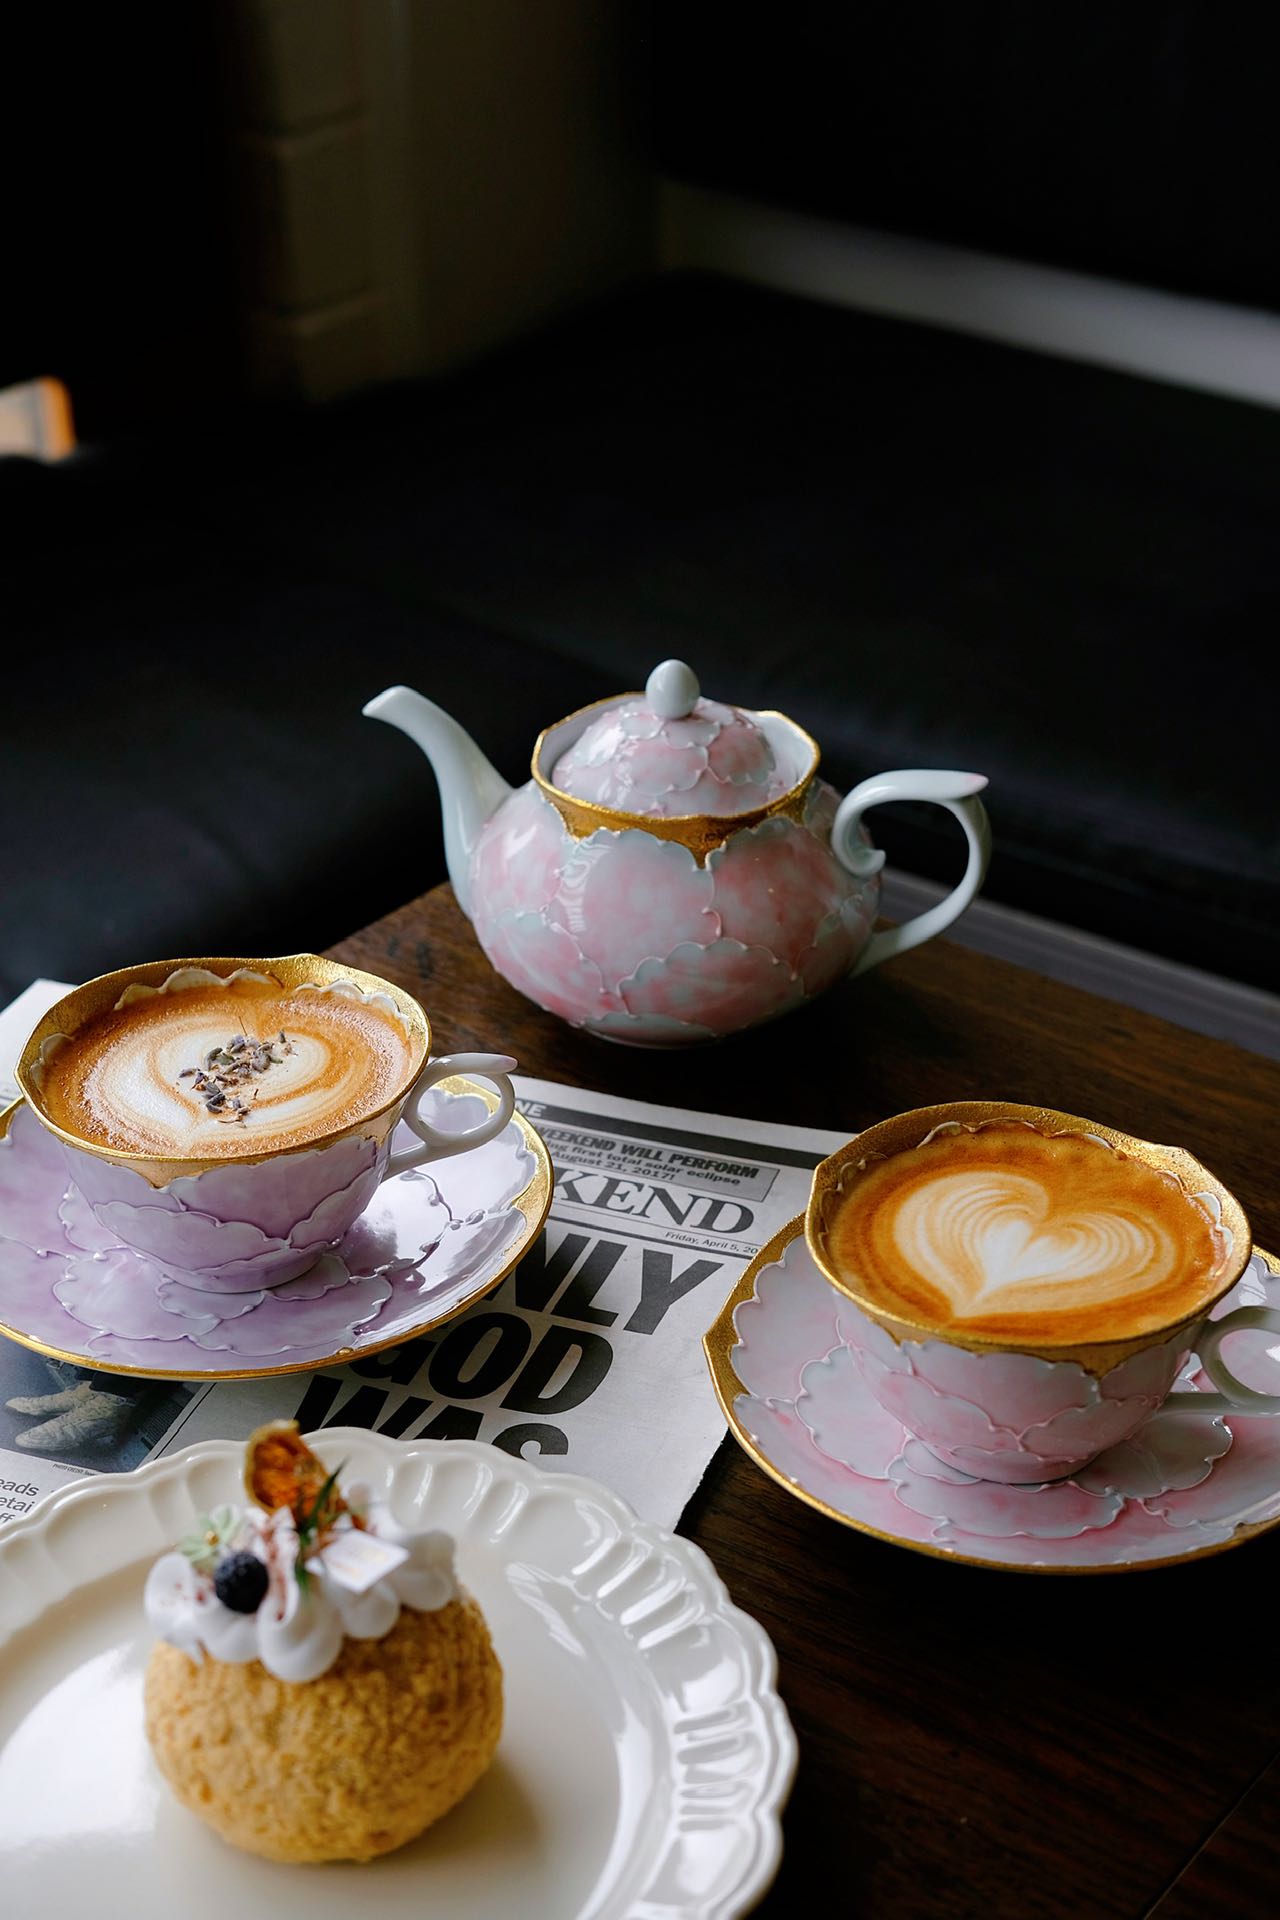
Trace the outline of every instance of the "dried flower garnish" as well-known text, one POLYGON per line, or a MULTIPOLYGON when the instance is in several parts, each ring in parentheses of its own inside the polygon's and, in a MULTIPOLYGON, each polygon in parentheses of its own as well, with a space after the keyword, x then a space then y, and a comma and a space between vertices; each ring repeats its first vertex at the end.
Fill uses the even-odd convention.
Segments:
POLYGON ((253 1501, 269 1511, 284 1507, 295 1513, 316 1493, 327 1476, 324 1464, 301 1437, 296 1420, 271 1422, 256 1430, 247 1440, 243 1480, 246 1491, 253 1501))
POLYGON ((212 1048, 205 1056, 200 1066, 183 1069, 178 1076, 179 1081, 190 1080, 194 1091, 200 1095, 207 1112, 226 1124, 243 1124, 248 1118, 258 1091, 254 1081, 294 1051, 293 1043, 281 1029, 275 1038, 264 1041, 250 1040, 238 1033, 225 1046, 212 1048), (245 1098, 241 1089, 251 1089, 251 1098, 245 1098))
POLYGON ((257 1430, 247 1441, 244 1482, 250 1497, 270 1511, 287 1508, 293 1517, 297 1538, 295 1573, 299 1587, 305 1592, 311 1578, 305 1564, 307 1558, 325 1545, 339 1519, 351 1510, 336 1486, 342 1466, 330 1473, 301 1437, 296 1421, 275 1421, 257 1430))

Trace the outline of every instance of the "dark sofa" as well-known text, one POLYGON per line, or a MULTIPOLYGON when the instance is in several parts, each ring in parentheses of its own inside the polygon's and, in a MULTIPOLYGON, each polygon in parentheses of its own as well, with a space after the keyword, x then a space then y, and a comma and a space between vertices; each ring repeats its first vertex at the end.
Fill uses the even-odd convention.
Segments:
MULTIPOLYGON (((988 773, 996 849, 987 892, 998 899, 1263 987, 1280 979, 1280 878, 1271 737, 1280 519, 1280 416, 1257 407, 700 276, 658 276, 460 374, 302 414, 240 411, 201 437, 90 449, 59 467, 0 462, 5 571, 2 991, 10 995, 37 973, 76 978, 145 956, 321 946, 444 876, 431 770, 406 739, 360 718, 363 700, 396 680, 418 686, 458 715, 510 779, 522 779, 537 727, 588 700, 637 685, 660 657, 688 657, 711 695, 786 709, 818 736, 837 784, 892 766, 967 765, 988 773)), ((943 880, 959 870, 960 841, 940 815, 884 812, 876 829, 892 860, 943 880)))

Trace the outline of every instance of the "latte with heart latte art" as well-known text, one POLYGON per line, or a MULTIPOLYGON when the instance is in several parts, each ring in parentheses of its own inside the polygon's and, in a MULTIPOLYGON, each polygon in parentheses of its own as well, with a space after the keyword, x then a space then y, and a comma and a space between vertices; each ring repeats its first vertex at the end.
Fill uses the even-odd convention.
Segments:
POLYGON ((847 1185, 827 1226, 826 1243, 834 1268, 869 1306, 918 1325, 1031 1342, 1117 1340, 1175 1324, 1215 1297, 1230 1254, 1229 1243, 1203 1204, 1174 1178, 1084 1133, 1043 1133, 1021 1122, 994 1122, 975 1128, 945 1126, 917 1146, 865 1163, 847 1185))
POLYGON ((131 1000, 92 1020, 55 1047, 43 1065, 42 1104, 52 1122, 91 1145, 121 1152, 204 1159, 248 1157, 302 1146, 341 1131, 384 1108, 404 1090, 417 1064, 414 1039, 392 1008, 364 996, 302 987, 290 989, 265 976, 247 973, 222 984, 195 985, 131 1000))

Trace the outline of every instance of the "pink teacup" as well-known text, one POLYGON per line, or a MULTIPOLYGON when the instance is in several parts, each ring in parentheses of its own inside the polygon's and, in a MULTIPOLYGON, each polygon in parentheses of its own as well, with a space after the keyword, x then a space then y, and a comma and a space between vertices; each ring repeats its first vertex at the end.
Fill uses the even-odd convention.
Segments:
POLYGON ((817 1265, 848 1302, 839 1312, 840 1332, 873 1396, 944 1463, 980 1479, 1017 1484, 1063 1479, 1133 1433, 1158 1407, 1185 1401, 1199 1412, 1280 1413, 1280 1396, 1257 1392, 1235 1378, 1219 1351, 1226 1336, 1250 1328, 1280 1333, 1280 1311, 1245 1306, 1213 1322, 1210 1312, 1240 1279, 1251 1256, 1251 1230, 1237 1199, 1205 1166, 1180 1149, 1141 1141, 1090 1121, 1048 1109, 993 1102, 961 1102, 915 1110, 872 1126, 816 1168, 806 1218, 806 1239, 817 1265), (870 1297, 833 1258, 830 1234, 839 1206, 868 1168, 888 1157, 907 1153, 946 1132, 1012 1121, 1044 1134, 1083 1134, 1102 1148, 1143 1162, 1195 1198, 1212 1221, 1216 1260, 1193 1307, 1169 1323, 1102 1340, 1013 1337, 980 1330, 959 1314, 938 1324, 906 1316, 870 1297), (1170 1393, 1183 1364, 1194 1351, 1218 1393, 1170 1393))
POLYGON ((302 1274, 351 1228, 384 1178, 482 1145, 503 1130, 515 1109, 508 1073, 516 1063, 506 1054, 458 1054, 430 1061, 430 1025, 422 1006, 402 989, 371 974, 306 954, 273 959, 221 958, 159 962, 123 969, 87 982, 56 1003, 30 1034, 17 1068, 18 1083, 35 1116, 60 1145, 76 1200, 93 1214, 106 1243, 126 1244, 168 1274, 205 1290, 229 1293, 272 1287, 302 1274), (254 1152, 252 1132, 245 1131, 243 1152, 214 1159, 160 1157, 114 1150, 79 1138, 52 1120, 43 1103, 44 1067, 56 1046, 92 1019, 121 1005, 123 996, 221 984, 242 968, 283 985, 369 999, 401 1023, 409 1041, 411 1067, 389 1100, 354 1123, 311 1138, 305 1146, 254 1152), (417 1110, 428 1089, 455 1074, 480 1075, 498 1090, 498 1106, 484 1121, 465 1131, 450 1134, 432 1126, 417 1110), (392 1134, 402 1117, 421 1144, 392 1151, 392 1134))

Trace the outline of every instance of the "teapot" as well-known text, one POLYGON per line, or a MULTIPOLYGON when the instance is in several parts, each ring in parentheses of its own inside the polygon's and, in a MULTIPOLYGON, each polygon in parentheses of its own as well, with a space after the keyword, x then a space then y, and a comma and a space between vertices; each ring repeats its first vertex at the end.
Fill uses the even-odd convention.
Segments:
POLYGON ((864 780, 842 799, 818 776, 819 746, 800 726, 776 711, 754 711, 703 698, 689 666, 670 659, 654 669, 643 692, 605 698, 549 727, 535 741, 529 783, 512 790, 460 725, 428 698, 400 685, 369 701, 363 713, 399 727, 419 744, 433 765, 442 799, 446 858, 455 894, 494 969, 537 1005, 603 1038, 659 1048, 717 1038, 798 1008, 849 973, 861 973, 943 931, 966 909, 982 885, 991 847, 981 774, 923 770, 889 772, 864 780), (901 925, 876 931, 883 854, 872 846, 862 815, 884 801, 936 802, 957 817, 969 843, 966 873, 946 899, 901 925))

